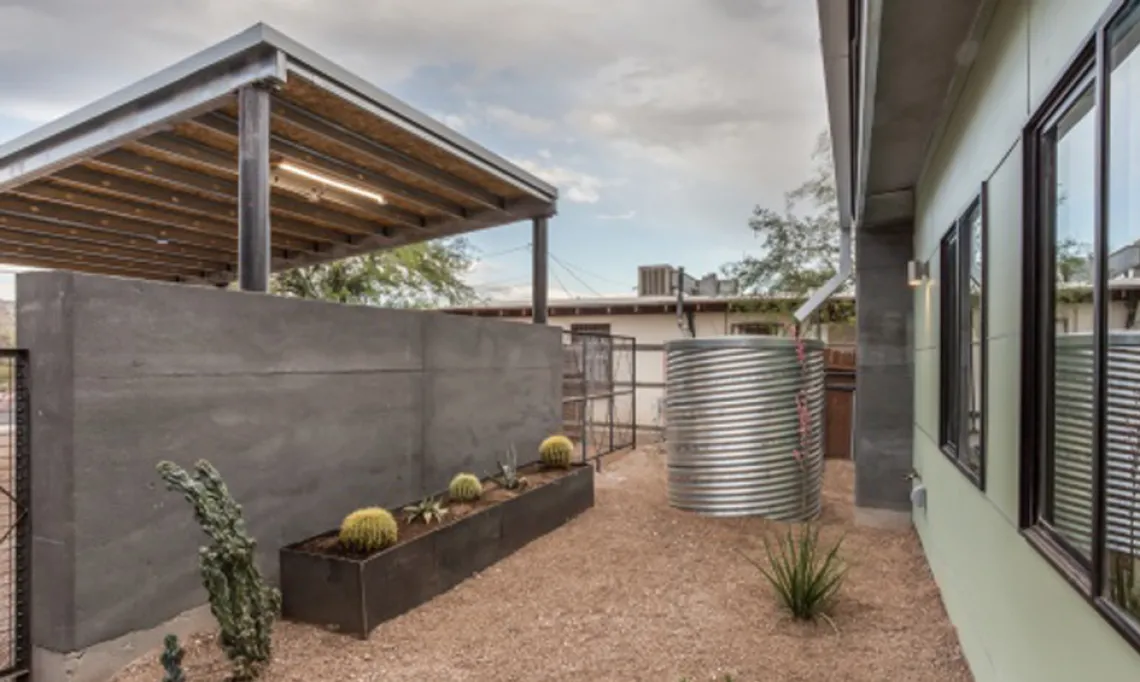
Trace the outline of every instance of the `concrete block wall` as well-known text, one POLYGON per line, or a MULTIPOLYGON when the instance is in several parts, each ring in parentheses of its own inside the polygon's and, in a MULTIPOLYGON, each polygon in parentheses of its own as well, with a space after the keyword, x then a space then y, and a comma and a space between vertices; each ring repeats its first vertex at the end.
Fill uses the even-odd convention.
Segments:
POLYGON ((202 538, 182 497, 165 490, 154 469, 165 458, 187 467, 204 457, 219 467, 261 548, 261 567, 275 580, 279 547, 336 526, 347 512, 364 505, 398 506, 442 489, 457 470, 488 474, 511 443, 523 458, 561 423, 561 343, 559 329, 427 312, 388 310, 75 274, 45 272, 20 274, 16 282, 19 343, 30 350, 33 424, 33 640, 39 650, 72 652, 159 624, 205 602, 195 552, 202 538))

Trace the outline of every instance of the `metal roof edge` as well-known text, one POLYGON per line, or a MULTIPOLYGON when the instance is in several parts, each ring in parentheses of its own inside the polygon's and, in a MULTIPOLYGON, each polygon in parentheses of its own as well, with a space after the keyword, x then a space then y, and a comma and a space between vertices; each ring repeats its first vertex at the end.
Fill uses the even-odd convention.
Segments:
POLYGON ((92 125, 140 100, 154 95, 219 65, 227 64, 261 46, 268 45, 264 38, 264 29, 269 28, 262 24, 258 24, 226 40, 198 52, 168 67, 118 90, 70 113, 38 127, 0 146, 0 162, 32 151, 58 137, 68 136, 92 125))
MULTIPOLYGON (((426 139, 477 165, 483 165, 509 178, 536 197, 549 202, 553 211, 558 197, 557 188, 437 121, 264 23, 258 24, 79 109, 32 130, 0 146, 0 164, 8 163, 56 143, 75 137, 139 103, 211 71, 227 66, 247 55, 268 48, 284 55, 287 60, 306 67, 392 115, 426 139)), ((283 72, 278 75, 284 81, 283 72)))

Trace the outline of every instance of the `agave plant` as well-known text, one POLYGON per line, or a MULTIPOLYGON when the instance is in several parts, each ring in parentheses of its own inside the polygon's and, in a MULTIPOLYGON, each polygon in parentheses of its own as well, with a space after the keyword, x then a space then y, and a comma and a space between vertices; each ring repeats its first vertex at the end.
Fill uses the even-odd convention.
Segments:
POLYGON ((518 475, 517 462, 517 453, 512 443, 508 448, 506 456, 506 462, 497 462, 500 473, 495 478, 496 482, 505 489, 510 490, 518 490, 525 489, 529 483, 526 478, 518 475))
POLYGON ((819 617, 827 618, 827 612, 834 603, 845 576, 846 568, 838 558, 843 537, 826 551, 821 547, 818 528, 808 524, 797 534, 790 526, 784 536, 779 538, 773 543, 768 538, 764 538, 767 566, 745 556, 771 584, 781 604, 790 611, 795 618, 803 620, 813 620, 819 617))
POLYGON ((443 505, 441 501, 434 497, 428 497, 415 504, 404 508, 405 522, 410 523, 420 522, 426 524, 442 522, 443 517, 447 515, 448 509, 443 505))

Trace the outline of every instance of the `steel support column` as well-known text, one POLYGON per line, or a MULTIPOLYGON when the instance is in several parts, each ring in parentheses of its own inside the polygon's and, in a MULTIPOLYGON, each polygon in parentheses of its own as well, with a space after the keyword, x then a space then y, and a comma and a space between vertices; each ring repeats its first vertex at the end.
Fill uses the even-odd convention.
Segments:
POLYGON ((251 85, 241 89, 239 93, 239 154, 238 204, 239 280, 241 290, 263 292, 268 290, 271 260, 270 253, 270 122, 271 92, 263 86, 251 85))
POLYGON ((548 216, 534 218, 533 223, 532 252, 533 257, 532 280, 532 321, 536 324, 547 324, 548 292, 548 216))

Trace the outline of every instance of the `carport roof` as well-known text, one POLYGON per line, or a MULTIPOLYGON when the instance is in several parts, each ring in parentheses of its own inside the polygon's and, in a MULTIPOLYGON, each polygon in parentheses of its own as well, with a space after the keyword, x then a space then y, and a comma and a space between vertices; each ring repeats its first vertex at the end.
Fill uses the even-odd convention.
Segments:
POLYGON ((0 263, 160 280, 223 283, 237 278, 238 90, 249 85, 271 86, 271 163, 272 269, 280 270, 552 214, 556 211, 556 188, 337 66, 266 25, 259 25, 112 95, 0 147, 0 263))

